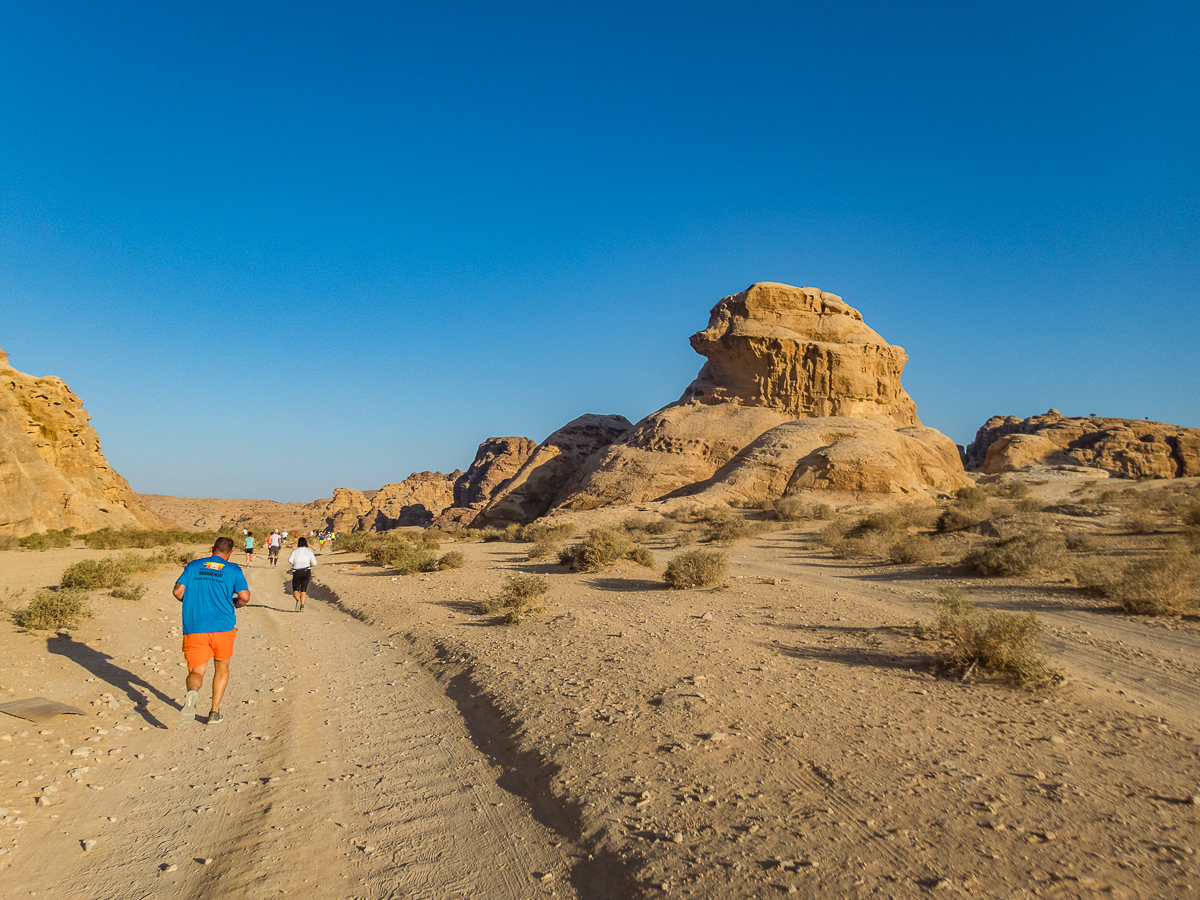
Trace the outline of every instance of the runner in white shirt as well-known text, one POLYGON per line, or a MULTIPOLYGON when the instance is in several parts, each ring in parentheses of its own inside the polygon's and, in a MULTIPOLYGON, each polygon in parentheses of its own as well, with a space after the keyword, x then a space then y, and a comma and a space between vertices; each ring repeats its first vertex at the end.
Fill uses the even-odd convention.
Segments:
POLYGON ((311 568, 317 564, 315 554, 309 549, 307 539, 301 536, 298 541, 298 547, 289 555, 289 564, 293 571, 293 593, 296 603, 296 611, 303 611, 311 575, 311 568))

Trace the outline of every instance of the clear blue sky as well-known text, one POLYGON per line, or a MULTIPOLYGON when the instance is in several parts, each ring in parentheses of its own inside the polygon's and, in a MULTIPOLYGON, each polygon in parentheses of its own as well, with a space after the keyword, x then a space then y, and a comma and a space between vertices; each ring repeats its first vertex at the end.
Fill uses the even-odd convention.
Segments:
POLYGON ((1200 426, 1200 245, 1200 12, 1193 2, 624 3, 164 2, 7 4, 0 33, 0 344, 20 371, 61 377, 83 398, 110 461, 142 493, 304 500, 400 480, 414 470, 466 468, 483 438, 517 434, 540 440, 579 413, 620 413, 634 421, 677 398, 702 364, 686 343, 721 297, 765 280, 820 287, 859 308, 871 326, 911 355, 904 381, 925 422, 964 444, 991 414, 1094 413, 1200 426))

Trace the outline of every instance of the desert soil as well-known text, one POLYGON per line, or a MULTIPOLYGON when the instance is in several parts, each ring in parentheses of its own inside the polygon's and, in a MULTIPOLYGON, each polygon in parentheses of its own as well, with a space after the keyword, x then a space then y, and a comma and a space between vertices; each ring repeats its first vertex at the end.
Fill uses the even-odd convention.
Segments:
MULTIPOLYGON (((704 591, 665 591, 660 572, 674 551, 659 543, 655 571, 626 564, 589 576, 525 560, 528 544, 444 544, 467 554, 464 569, 401 577, 340 551, 322 555, 308 612, 293 613, 282 571, 251 565, 252 605, 243 611, 223 726, 179 725, 183 673, 171 571, 152 577, 150 597, 137 604, 96 596, 97 616, 66 636, 27 633, 0 625, 0 702, 39 694, 86 710, 41 726, 0 716, 0 866, 4 895, 106 898, 254 896, 300 892, 319 897, 771 897, 919 897, 931 892, 974 897, 1194 897, 1200 831, 1197 678, 1200 668, 1200 621, 1125 617, 1060 583, 950 577, 947 570, 845 563, 813 550, 802 529, 780 531, 732 546, 727 587, 704 591), (984 608, 1037 611, 1045 626, 1048 662, 1066 675, 1065 685, 1037 694, 986 678, 960 683, 931 672, 932 643, 919 635, 938 584, 963 584, 984 608), (475 613, 475 604, 514 571, 542 573, 552 585, 547 611, 515 628, 475 613)), ((51 584, 67 563, 99 552, 0 553, 0 572, 9 590, 51 584)))

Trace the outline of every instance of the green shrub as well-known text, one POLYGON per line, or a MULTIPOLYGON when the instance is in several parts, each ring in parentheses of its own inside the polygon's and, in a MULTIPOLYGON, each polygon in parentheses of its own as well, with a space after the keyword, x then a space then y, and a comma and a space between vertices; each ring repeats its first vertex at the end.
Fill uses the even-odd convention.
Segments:
POLYGON ((928 564, 938 559, 940 554, 935 542, 932 538, 924 535, 906 535, 893 542, 887 550, 887 559, 894 564, 928 564))
POLYGON ((641 547, 637 547, 629 554, 629 558, 634 562, 646 568, 653 568, 655 564, 655 560, 652 552, 648 549, 641 547))
POLYGON ((60 530, 51 530, 44 532, 25 536, 17 539, 17 545, 24 549, 44 550, 70 547, 74 537, 74 527, 60 530))
POLYGON ((29 630, 52 630, 75 627, 83 618, 90 617, 93 613, 83 591, 75 589, 52 590, 43 589, 36 592, 28 605, 16 613, 15 620, 18 625, 29 630))
POLYGON ((402 575, 412 574, 420 572, 432 572, 438 570, 438 557, 434 552, 424 548, 410 545, 397 548, 388 559, 386 565, 391 568, 395 569, 402 575))
POLYGON ((113 558, 106 559, 81 560, 67 567, 61 574, 59 584, 60 588, 71 590, 88 590, 104 588, 113 588, 129 583, 129 573, 122 565, 120 560, 113 558))
POLYGON ((440 571, 463 568, 465 565, 465 557, 461 551, 451 551, 441 556, 437 561, 437 569, 440 571))
POLYGON ((961 561, 963 565, 984 576, 1020 576, 1040 573, 1047 574, 1057 572, 1065 565, 1066 559, 1065 543, 1061 536, 1038 531, 1034 531, 991 542, 966 554, 961 561))
POLYGON ((535 575, 517 574, 507 576, 498 595, 486 599, 479 604, 480 614, 489 614, 500 611, 504 611, 506 624, 517 624, 542 610, 544 606, 535 604, 547 593, 549 586, 545 580, 535 575))
POLYGON ((635 547, 623 530, 610 527, 600 527, 591 530, 580 544, 573 545, 570 549, 573 569, 582 572, 595 572, 628 556, 634 551, 635 547))
POLYGON ((339 550, 346 552, 357 553, 365 551, 374 536, 371 532, 355 530, 351 532, 339 535, 337 541, 339 550))
POLYGON ((682 553, 674 557, 668 565, 663 576, 668 587, 674 589, 685 589, 717 586, 724 582, 727 569, 727 559, 724 552, 701 549, 682 553))
POLYGON ((132 601, 139 601, 143 599, 147 592, 147 586, 143 583, 138 582, 115 586, 110 593, 113 598, 132 601))
POLYGON ((936 530, 940 533, 946 533, 962 531, 975 527, 982 521, 982 517, 976 513, 951 506, 940 515, 936 523, 936 530))

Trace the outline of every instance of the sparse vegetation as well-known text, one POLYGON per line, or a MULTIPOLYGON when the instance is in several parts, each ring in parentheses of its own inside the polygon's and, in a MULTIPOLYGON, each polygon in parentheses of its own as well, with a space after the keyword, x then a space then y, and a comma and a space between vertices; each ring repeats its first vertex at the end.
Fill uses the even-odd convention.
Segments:
POLYGON ((936 530, 940 533, 946 533, 962 531, 976 527, 983 519, 981 514, 951 506, 944 511, 938 518, 936 522, 936 530))
POLYGON ((44 550, 70 547, 74 538, 75 528, 59 529, 28 535, 17 539, 17 545, 23 549, 44 550))
POLYGON ((77 589, 63 589, 57 590, 43 589, 36 592, 27 606, 16 613, 15 620, 18 625, 29 630, 52 630, 75 627, 79 622, 93 614, 84 592, 77 589))
POLYGON ((738 540, 756 537, 772 530, 772 526, 765 522, 748 521, 740 518, 730 517, 707 523, 703 533, 704 540, 726 546, 730 545, 738 540))
POLYGON ((936 605, 939 613, 933 631, 948 643, 938 661, 949 670, 966 674, 975 667, 988 671, 1007 674, 1025 687, 1043 686, 1053 681, 1057 675, 1047 669, 1041 655, 1040 624, 1035 614, 992 613, 985 616, 978 613, 967 592, 956 588, 941 588, 936 605))
POLYGON ((517 624, 543 610, 545 606, 538 603, 548 591, 548 583, 539 576, 524 574, 507 575, 498 595, 483 600, 479 605, 479 611, 482 615, 503 611, 505 624, 517 624))
POLYGON ((147 586, 143 583, 139 582, 135 583, 131 582, 113 588, 110 593, 113 598, 131 601, 139 601, 144 598, 148 590, 147 586))
POLYGON ((635 551, 635 546, 621 528, 601 527, 590 530, 582 542, 568 548, 564 552, 569 554, 571 566, 578 572, 595 572, 622 559, 630 556, 635 551))
POLYGON ((727 569, 727 555, 719 551, 699 549, 678 554, 668 565, 664 573, 664 579, 670 589, 685 589, 717 586, 724 582, 727 569))
POLYGON ((988 501, 988 496, 985 491, 977 487, 971 486, 956 489, 954 505, 962 509, 973 509, 984 506, 988 501))
POLYGON ((1172 547, 1163 553, 1122 566, 1115 561, 1102 558, 1085 562, 1076 567, 1076 582, 1091 593, 1119 602, 1125 611, 1133 614, 1153 616, 1179 616, 1200 612, 1200 558, 1183 547, 1172 547))
POLYGON ((652 552, 648 548, 638 547, 629 554, 629 558, 634 562, 646 568, 653 568, 655 564, 655 560, 652 552))
POLYGON ((931 563, 940 558, 940 553, 933 539, 925 535, 906 535, 896 540, 887 549, 887 559, 894 564, 913 564, 922 565, 931 563))
POLYGON ((87 590, 118 587, 128 583, 130 573, 122 564, 120 560, 115 558, 82 560, 67 567, 60 576, 59 587, 68 590, 87 590))
POLYGON ((1063 536, 1041 531, 1030 531, 1007 538, 990 542, 967 553, 960 562, 968 568, 984 576, 1018 576, 1034 574, 1051 574, 1059 571, 1064 567, 1066 559, 1066 548, 1063 536))
POLYGON ((440 571, 463 568, 465 565, 465 557, 461 551, 451 551, 441 556, 437 561, 437 569, 440 571))

